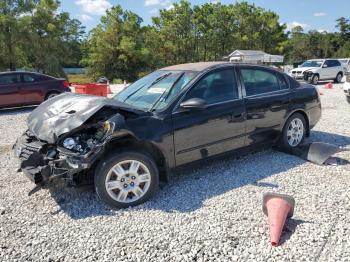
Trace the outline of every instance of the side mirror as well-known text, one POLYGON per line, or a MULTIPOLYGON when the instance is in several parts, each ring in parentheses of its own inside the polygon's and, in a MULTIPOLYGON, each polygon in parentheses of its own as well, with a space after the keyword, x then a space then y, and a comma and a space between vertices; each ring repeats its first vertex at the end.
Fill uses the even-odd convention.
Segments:
POLYGON ((325 64, 325 65, 322 66, 322 68, 327 68, 329 66, 325 64))
POLYGON ((180 108, 184 109, 193 110, 202 110, 206 108, 207 106, 207 104, 205 100, 198 98, 192 98, 190 99, 185 101, 180 104, 180 108))

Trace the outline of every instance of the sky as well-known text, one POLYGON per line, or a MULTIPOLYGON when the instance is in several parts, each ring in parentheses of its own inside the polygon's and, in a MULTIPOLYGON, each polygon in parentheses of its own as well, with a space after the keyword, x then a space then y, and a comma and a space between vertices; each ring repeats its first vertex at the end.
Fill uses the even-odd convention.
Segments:
MULTIPOLYGON (((280 23, 286 23, 288 29, 299 25, 303 27, 305 31, 313 30, 333 32, 337 30, 335 27, 335 20, 340 17, 350 18, 350 0, 246 0, 250 3, 254 3, 257 6, 276 12, 280 17, 280 23)), ((175 0, 61 0, 61 11, 66 11, 70 13, 72 17, 80 20, 88 31, 98 24, 100 17, 104 14, 106 9, 118 4, 122 6, 123 9, 130 10, 134 12, 144 19, 144 24, 151 24, 151 16, 155 16, 159 13, 159 9, 165 9, 172 8, 172 4, 180 1, 175 0)), ((229 4, 237 2, 241 2, 241 0, 190 0, 192 5, 200 5, 207 2, 220 2, 223 4, 229 4)))

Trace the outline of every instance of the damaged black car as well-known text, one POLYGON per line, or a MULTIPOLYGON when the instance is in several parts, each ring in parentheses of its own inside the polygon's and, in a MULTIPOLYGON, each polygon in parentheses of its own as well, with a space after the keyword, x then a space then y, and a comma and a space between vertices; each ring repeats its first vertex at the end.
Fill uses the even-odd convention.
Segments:
POLYGON ((68 185, 76 186, 86 183, 93 183, 97 194, 101 199, 112 207, 121 208, 137 205, 144 202, 154 194, 160 181, 168 181, 171 170, 180 166, 240 149, 267 143, 277 143, 286 148, 297 147, 309 133, 321 117, 321 105, 317 90, 312 85, 302 85, 290 77, 271 68, 254 65, 237 64, 222 62, 206 62, 172 66, 158 70, 140 79, 112 98, 105 98, 76 94, 63 94, 48 100, 35 109, 27 119, 28 130, 19 138, 14 146, 14 152, 20 161, 20 170, 39 187, 48 186, 57 179, 64 179, 68 185))

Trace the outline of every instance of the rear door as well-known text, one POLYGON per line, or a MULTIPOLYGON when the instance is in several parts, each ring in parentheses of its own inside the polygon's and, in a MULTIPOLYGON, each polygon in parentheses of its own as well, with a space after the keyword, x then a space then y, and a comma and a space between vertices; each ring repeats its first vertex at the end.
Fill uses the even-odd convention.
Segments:
POLYGON ((276 139, 279 134, 281 126, 283 123, 287 113, 290 100, 290 95, 288 83, 283 75, 270 69, 259 67, 248 66, 239 68, 240 75, 243 88, 244 101, 246 109, 246 145, 254 144, 276 139))
POLYGON ((20 91, 21 95, 25 97, 25 102, 28 104, 33 104, 40 103, 44 100, 46 92, 45 91, 47 87, 48 82, 50 78, 42 75, 29 73, 22 73, 22 82, 21 89, 20 91))
POLYGON ((173 113, 174 140, 175 150, 176 165, 180 165, 211 156, 244 146, 245 130, 245 124, 244 115, 245 109, 237 81, 236 74, 233 67, 220 69, 208 73, 199 80, 189 91, 181 101, 185 101, 192 98, 199 98, 204 99, 207 103, 207 108, 203 110, 191 111, 182 110, 178 107, 173 113))
POLYGON ((0 107, 13 106, 21 104, 23 102, 19 93, 20 87, 20 77, 18 73, 10 73, 8 74, 1 74, 0 77, 0 107))

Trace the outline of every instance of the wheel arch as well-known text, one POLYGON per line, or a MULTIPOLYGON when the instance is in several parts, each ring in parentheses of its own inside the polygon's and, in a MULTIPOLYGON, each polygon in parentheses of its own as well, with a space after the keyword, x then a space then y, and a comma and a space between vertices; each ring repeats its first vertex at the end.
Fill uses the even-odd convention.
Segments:
POLYGON ((130 134, 126 134, 124 137, 115 138, 109 142, 106 146, 105 151, 102 158, 111 152, 117 150, 134 149, 145 153, 151 156, 155 162, 159 170, 159 176, 160 180, 164 182, 168 182, 169 178, 168 165, 164 153, 154 143, 147 141, 142 141, 130 134))
POLYGON ((44 100, 47 100, 49 96, 49 95, 54 94, 61 94, 62 92, 63 91, 55 90, 48 90, 45 95, 44 100))
POLYGON ((282 126, 281 131, 284 129, 286 123, 291 116, 297 113, 301 114, 304 118, 307 126, 306 127, 306 137, 309 137, 310 135, 310 127, 309 118, 307 114, 304 110, 300 109, 296 109, 289 113, 289 114, 284 120, 284 122, 282 126))

